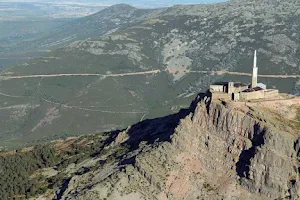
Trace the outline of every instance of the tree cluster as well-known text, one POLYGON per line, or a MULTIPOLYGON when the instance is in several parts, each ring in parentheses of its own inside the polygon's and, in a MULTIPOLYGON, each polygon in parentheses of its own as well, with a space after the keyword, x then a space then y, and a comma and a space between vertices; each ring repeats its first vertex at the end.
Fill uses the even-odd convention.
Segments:
POLYGON ((42 168, 47 167, 53 166, 59 159, 56 154, 54 149, 49 147, 41 146, 37 146, 32 151, 25 153, 17 153, 12 155, 0 156, 0 199, 23 199, 25 194, 27 198, 36 194, 43 193, 45 189, 41 188, 37 179, 30 178, 30 174, 35 171, 42 168))

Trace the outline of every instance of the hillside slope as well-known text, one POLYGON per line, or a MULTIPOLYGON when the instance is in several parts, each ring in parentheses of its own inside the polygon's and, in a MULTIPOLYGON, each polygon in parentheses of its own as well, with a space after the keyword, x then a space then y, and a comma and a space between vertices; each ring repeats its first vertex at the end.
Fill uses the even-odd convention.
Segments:
POLYGON ((8 51, 34 50, 32 49, 46 50, 61 47, 64 45, 76 40, 89 38, 98 37, 105 34, 108 34, 123 28, 131 24, 141 21, 146 18, 152 13, 156 13, 158 11, 154 9, 138 9, 133 7, 126 4, 119 4, 109 7, 89 16, 75 19, 70 22, 65 23, 60 26, 56 27, 52 30, 40 35, 40 37, 32 41, 19 43, 17 46, 12 46, 8 49, 4 50, 8 51))
MULTIPOLYGON (((34 168, 23 180, 28 186, 25 191, 32 192, 18 193, 20 197, 25 194, 29 197, 49 199, 110 199, 114 200, 123 199, 174 199, 259 199, 263 200, 272 199, 300 199, 299 176, 299 105, 300 99, 296 97, 284 98, 275 102, 267 100, 249 103, 229 102, 212 99, 210 94, 202 94, 196 98, 188 109, 183 109, 176 114, 151 120, 146 120, 131 126, 124 130, 104 134, 85 136, 52 143, 45 146, 22 150, 15 154, 8 152, 0 157, 0 161, 6 159, 14 160, 14 156, 21 156, 31 158, 36 155, 31 162, 39 162, 44 157, 44 163, 34 168)), ((25 186, 15 183, 17 192, 25 186)), ((0 179, 5 181, 5 176, 0 179)))
POLYGON ((53 29, 66 23, 71 21, 73 19, 47 19, 41 18, 43 19, 37 17, 33 19, 22 18, 13 20, 12 17, 7 21, 0 16, 0 70, 5 67, 10 65, 14 65, 23 61, 30 59, 32 57, 42 54, 42 52, 34 51, 29 51, 25 52, 20 48, 15 49, 15 51, 10 51, 14 47, 20 47, 22 43, 31 44, 31 42, 39 38, 46 32, 52 31, 53 29))
MULTIPOLYGON (((0 124, 3 128, 0 136, 1 140, 0 145, 5 148, 17 147, 21 145, 42 142, 65 136, 99 132, 123 128, 140 120, 158 117, 177 112, 182 107, 186 107, 197 92, 206 90, 209 84, 215 81, 237 81, 250 82, 250 77, 246 76, 214 74, 210 71, 230 71, 251 73, 253 50, 258 49, 258 65, 260 74, 287 75, 299 74, 299 31, 300 27, 299 12, 300 3, 294 0, 280 1, 257 0, 251 1, 240 0, 216 4, 179 6, 156 10, 140 10, 125 5, 109 8, 85 19, 85 23, 74 27, 84 32, 88 22, 106 12, 110 14, 96 32, 100 37, 75 41, 44 56, 5 70, 1 75, 0 88, 0 104, 2 111, 0 124), (56 76, 13 79, 13 76, 36 75, 47 75, 51 74, 82 74, 82 76, 56 76), (109 75, 151 71, 160 69, 160 73, 131 76, 104 76, 109 75), (120 29, 110 34, 100 35, 119 27, 118 23, 124 24, 120 29), (85 76, 85 74, 99 74, 95 76, 85 76), (119 12, 109 12, 119 8, 119 12), (122 13, 116 16, 111 13, 122 13), (117 23, 118 19, 125 21, 117 23)), ((276 87, 282 92, 297 93, 299 83, 296 78, 283 78, 259 78, 259 82, 263 82, 270 88, 276 87)), ((99 20, 92 22, 98 24, 99 20)))

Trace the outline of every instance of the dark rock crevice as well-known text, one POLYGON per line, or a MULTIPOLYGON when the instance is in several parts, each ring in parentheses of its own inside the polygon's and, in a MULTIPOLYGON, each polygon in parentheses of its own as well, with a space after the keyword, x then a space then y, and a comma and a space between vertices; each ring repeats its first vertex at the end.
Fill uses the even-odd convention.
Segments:
POLYGON ((242 178, 249 178, 249 172, 250 168, 251 160, 255 155, 257 151, 257 148, 265 144, 265 138, 266 130, 265 128, 261 129, 259 122, 254 125, 254 135, 252 141, 251 139, 252 144, 252 148, 243 150, 239 157, 239 159, 237 163, 236 164, 236 171, 238 176, 242 178))
POLYGON ((62 199, 63 196, 65 192, 68 188, 69 184, 71 180, 71 178, 67 178, 69 179, 66 179, 60 188, 60 189, 57 194, 55 198, 54 199, 54 200, 58 200, 62 199))

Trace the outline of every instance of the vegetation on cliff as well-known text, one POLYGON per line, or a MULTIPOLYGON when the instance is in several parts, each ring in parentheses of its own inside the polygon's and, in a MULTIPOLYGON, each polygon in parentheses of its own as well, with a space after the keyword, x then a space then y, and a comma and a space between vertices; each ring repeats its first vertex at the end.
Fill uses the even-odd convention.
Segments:
MULTIPOLYGON (((71 138, 64 141, 58 141, 50 144, 40 145, 34 147, 21 150, 0 153, 0 199, 27 199, 34 196, 45 193, 48 189, 58 188, 66 181, 70 178, 71 174, 67 174, 64 170, 71 164, 77 164, 96 155, 104 155, 108 151, 103 150, 103 146, 105 137, 97 135, 93 136, 87 136, 73 139, 71 138)), ((82 168, 75 172, 77 173, 84 173, 89 168, 82 168)), ((113 157, 110 157, 111 162, 113 157)))

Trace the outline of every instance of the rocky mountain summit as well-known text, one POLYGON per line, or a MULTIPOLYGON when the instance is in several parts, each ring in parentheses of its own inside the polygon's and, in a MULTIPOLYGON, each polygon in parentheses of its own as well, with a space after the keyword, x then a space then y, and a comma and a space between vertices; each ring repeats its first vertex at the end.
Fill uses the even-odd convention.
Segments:
MULTIPOLYGON (((175 116, 163 119, 154 120, 138 124, 119 134, 109 146, 120 145, 128 145, 132 148, 130 153, 126 153, 116 162, 107 165, 100 170, 94 171, 78 176, 73 176, 63 192, 62 199, 209 199, 300 199, 299 174, 299 132, 294 128, 295 122, 298 126, 299 122, 291 121, 287 124, 284 118, 270 107, 266 106, 268 102, 252 103, 245 106, 244 103, 233 103, 216 100, 210 101, 208 96, 191 106, 191 112, 185 111, 176 115, 182 117, 177 126, 170 125, 175 116)), ((293 104, 288 106, 290 108, 299 105, 299 98, 293 104)), ((280 104, 286 104, 283 100, 280 104)))
MULTIPOLYGON (((46 168, 31 172, 29 180, 35 181, 36 187, 43 188, 44 193, 31 198, 34 199, 110 199, 114 200, 121 199, 179 199, 295 199, 300 199, 299 170, 300 139, 299 134, 300 118, 299 113, 300 99, 294 96, 283 94, 276 101, 270 100, 264 100, 249 102, 232 102, 214 98, 208 93, 198 95, 189 108, 172 115, 161 118, 142 121, 123 130, 95 136, 85 136, 52 143, 47 146, 56 149, 57 154, 64 155, 62 160, 57 163, 53 163, 46 168), (92 151, 88 155, 86 150, 88 146, 93 146, 92 151)), ((37 150, 20 150, 19 155, 26 154, 30 151, 37 150)), ((5 156, 12 156, 9 152, 5 156)))

